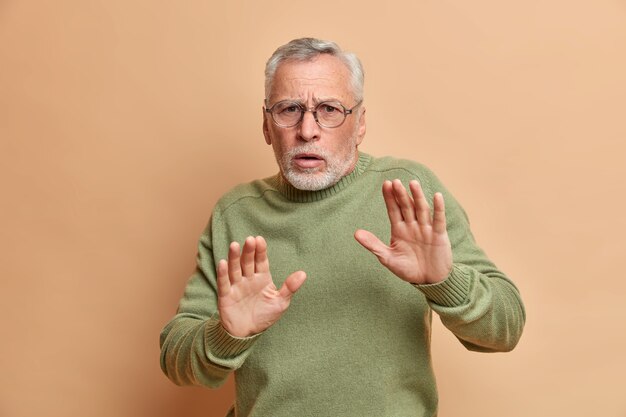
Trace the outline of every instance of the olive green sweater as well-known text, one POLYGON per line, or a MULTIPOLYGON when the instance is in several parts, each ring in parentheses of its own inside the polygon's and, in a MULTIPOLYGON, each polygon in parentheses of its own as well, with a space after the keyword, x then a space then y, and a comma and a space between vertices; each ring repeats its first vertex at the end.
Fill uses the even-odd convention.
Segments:
POLYGON ((486 352, 512 350, 521 335, 525 317, 523 306, 516 288, 475 243, 464 211, 433 174, 421 164, 390 158, 377 158, 361 153, 356 168, 331 188, 314 192, 296 190, 278 175, 238 186, 219 200, 208 225, 200 239, 196 271, 189 280, 175 317, 166 325, 161 335, 161 368, 175 384, 219 387, 231 372, 235 370, 236 402, 228 415, 273 417, 336 416, 354 417, 375 416, 436 416, 438 399, 430 352, 431 311, 435 311, 449 330, 470 350, 486 352), (389 241, 390 227, 381 191, 383 180, 400 178, 406 186, 411 179, 419 180, 429 201, 438 190, 444 194, 449 235, 453 251, 453 270, 444 282, 430 285, 414 286, 396 277, 354 239, 354 232, 360 228, 371 231, 385 242, 389 241), (230 241, 242 242, 250 235, 262 235, 267 241, 271 272, 277 288, 295 270, 304 270, 309 278, 294 296, 287 311, 275 324, 260 334, 247 338, 232 337, 221 327, 217 312, 216 267, 218 260, 226 259, 230 241))

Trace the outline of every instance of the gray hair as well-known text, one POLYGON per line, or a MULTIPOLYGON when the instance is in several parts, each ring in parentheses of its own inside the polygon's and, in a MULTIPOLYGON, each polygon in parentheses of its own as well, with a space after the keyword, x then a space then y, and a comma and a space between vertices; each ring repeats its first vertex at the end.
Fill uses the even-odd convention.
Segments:
POLYGON ((353 53, 343 51, 335 42, 311 38, 301 38, 293 40, 277 49, 267 61, 265 69, 265 99, 268 101, 276 71, 279 65, 284 62, 290 60, 303 62, 312 60, 322 54, 328 54, 339 59, 345 64, 349 71, 351 76, 351 87, 356 101, 361 101, 363 97, 364 73, 362 65, 358 57, 353 53))

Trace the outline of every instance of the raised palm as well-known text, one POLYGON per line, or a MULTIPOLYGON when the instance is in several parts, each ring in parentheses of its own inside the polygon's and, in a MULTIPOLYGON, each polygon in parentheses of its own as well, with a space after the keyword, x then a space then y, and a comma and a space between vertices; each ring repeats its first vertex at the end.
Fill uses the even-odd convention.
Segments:
POLYGON ((270 273, 266 241, 261 237, 247 237, 241 254, 239 244, 233 241, 229 248, 228 261, 222 260, 218 263, 217 273, 218 295, 218 309, 223 327, 232 335, 238 337, 246 337, 262 332, 278 320, 289 305, 291 297, 300 287, 306 278, 306 274, 301 271, 294 272, 285 281, 280 290, 275 286, 270 273))
POLYGON ((409 183, 412 199, 408 194, 400 180, 384 181, 383 188, 383 195, 391 225, 391 238, 388 246, 370 232, 363 230, 357 230, 355 237, 358 242, 373 253, 385 267, 403 280, 416 284, 429 284, 442 281, 447 277, 452 267, 452 251, 446 228, 445 208, 443 198, 439 192, 435 194, 433 203, 434 209, 434 214, 431 218, 430 208, 419 183, 415 180, 409 183))

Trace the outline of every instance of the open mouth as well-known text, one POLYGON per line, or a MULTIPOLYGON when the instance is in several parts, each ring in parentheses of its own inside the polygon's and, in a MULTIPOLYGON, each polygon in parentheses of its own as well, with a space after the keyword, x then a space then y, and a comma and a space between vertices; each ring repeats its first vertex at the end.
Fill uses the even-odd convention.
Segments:
POLYGON ((318 167, 324 163, 324 159, 320 156, 316 154, 310 153, 301 153, 303 154, 298 154, 294 157, 293 161, 296 166, 303 168, 314 168, 318 167))

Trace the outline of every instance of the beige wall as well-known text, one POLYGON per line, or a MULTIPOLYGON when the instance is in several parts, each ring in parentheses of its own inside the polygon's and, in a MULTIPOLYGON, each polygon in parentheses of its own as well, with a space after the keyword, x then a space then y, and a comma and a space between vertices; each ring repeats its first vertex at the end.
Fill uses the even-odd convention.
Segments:
POLYGON ((361 56, 365 66, 368 133, 361 149, 376 155, 390 154, 422 161, 434 169, 467 209, 479 242, 520 287, 528 310, 527 330, 517 350, 509 354, 478 354, 465 351, 435 318, 434 355, 441 396, 441 416, 521 417, 626 416, 623 376, 626 372, 626 287, 623 269, 625 218, 626 5, 620 0, 507 2, 480 0, 369 2, 357 1, 171 2, 137 1, 5 1, 0 2, 0 169, 1 209, 0 272, 0 415, 10 417, 43 416, 222 416, 233 396, 232 381, 219 391, 175 387, 162 375, 158 365, 160 328, 172 315, 194 262, 196 241, 218 196, 235 184, 275 172, 273 158, 261 135, 262 73, 264 61, 277 45, 304 34, 333 39, 361 56))

